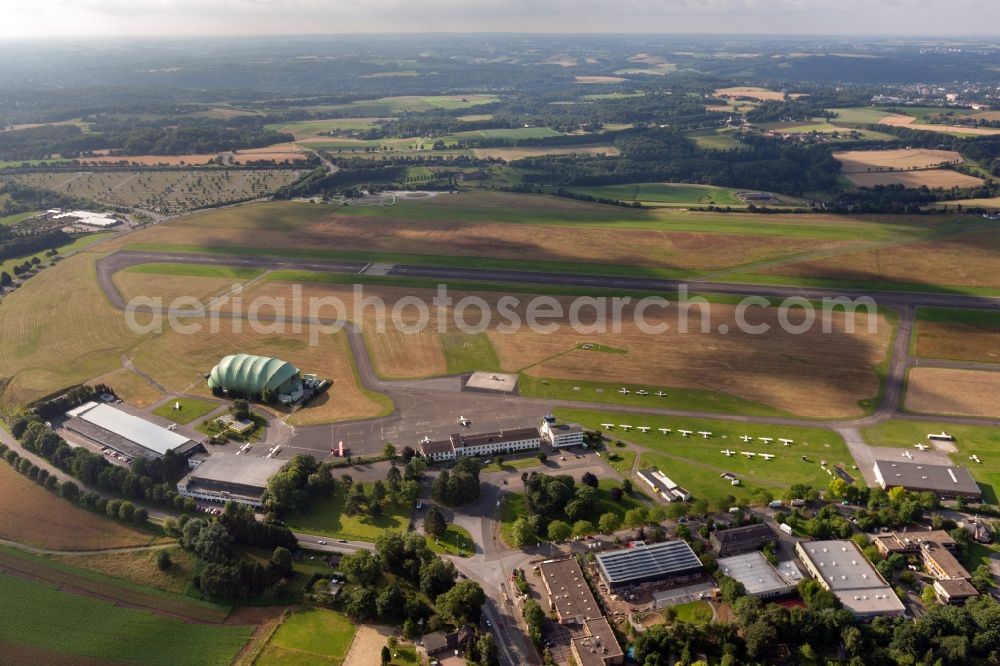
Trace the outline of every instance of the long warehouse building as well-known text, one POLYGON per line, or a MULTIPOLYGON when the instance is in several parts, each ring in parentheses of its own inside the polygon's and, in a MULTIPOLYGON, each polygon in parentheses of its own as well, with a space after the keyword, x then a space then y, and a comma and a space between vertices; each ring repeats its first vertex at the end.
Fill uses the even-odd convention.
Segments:
POLYGON ((262 497, 267 487, 268 480, 281 469, 287 461, 271 458, 233 455, 216 453, 203 460, 177 484, 178 493, 183 496, 205 501, 222 502, 232 501, 258 507, 262 507, 262 497))
POLYGON ((93 402, 88 402, 68 412, 64 428, 103 447, 111 449, 130 459, 141 457, 152 459, 158 458, 170 452, 183 456, 188 456, 201 446, 199 442, 108 404, 93 402))
POLYGON ((697 577, 703 572, 703 565, 691 548, 685 541, 678 540, 649 544, 640 541, 632 542, 629 548, 597 554, 596 559, 601 577, 609 589, 616 592, 649 583, 668 582, 679 582, 697 577))

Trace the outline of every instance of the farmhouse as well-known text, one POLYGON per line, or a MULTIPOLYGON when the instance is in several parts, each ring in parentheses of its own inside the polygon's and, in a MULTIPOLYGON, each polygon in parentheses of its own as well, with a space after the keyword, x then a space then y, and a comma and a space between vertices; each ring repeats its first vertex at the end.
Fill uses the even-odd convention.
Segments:
POLYGON ((976 500, 981 499, 982 491, 966 468, 954 466, 911 462, 876 460, 874 466, 874 473, 877 484, 884 489, 900 486, 912 491, 931 491, 946 497, 966 497, 976 500))
POLYGON ((555 416, 549 414, 544 417, 539 430, 542 439, 554 448, 558 448, 583 445, 583 437, 584 431, 583 427, 578 424, 572 423, 562 423, 557 420, 555 416))
POLYGON ((64 428, 129 460, 139 457, 156 459, 170 452, 183 456, 189 456, 202 445, 185 436, 129 413, 111 405, 94 402, 88 402, 68 412, 64 428))
POLYGON ((244 354, 225 356, 212 370, 208 379, 208 385, 213 391, 251 397, 259 397, 271 392, 282 404, 296 403, 304 397, 303 381, 299 369, 287 362, 273 358, 244 354))
POLYGON ((626 549, 597 554, 596 559, 601 578, 611 591, 617 592, 648 583, 681 582, 699 576, 703 570, 702 564, 689 545, 683 540, 661 542, 648 545, 641 541, 632 542, 626 549))
POLYGON ((257 507, 262 505, 261 499, 266 488, 268 479, 282 468, 284 461, 272 458, 230 455, 226 454, 214 454, 208 457, 177 483, 177 488, 180 495, 206 501, 221 502, 232 501, 257 507))
POLYGON ((538 429, 529 427, 503 431, 466 435, 457 433, 450 435, 450 439, 437 441, 425 440, 420 443, 422 455, 435 461, 450 460, 465 456, 487 456, 536 449, 540 447, 541 439, 538 429))
POLYGON ((890 587, 852 541, 844 540, 801 542, 796 544, 796 553, 810 574, 826 589, 834 593, 845 607, 860 619, 872 619, 878 616, 902 616, 905 610, 903 605, 890 587))
POLYGON ((764 599, 782 596, 794 592, 802 575, 792 562, 785 562, 784 568, 776 568, 759 552, 750 552, 745 554, 722 558, 718 560, 719 569, 726 575, 743 584, 746 594, 764 599))
POLYGON ((641 480, 645 482, 653 491, 668 502, 679 501, 686 501, 690 498, 690 494, 657 469, 639 470, 637 474, 641 480))
POLYGON ((574 558, 558 560, 546 560, 539 565, 544 586, 549 597, 550 609, 555 611, 557 620, 561 624, 570 624, 583 625, 589 620, 602 619, 603 615, 578 563, 574 558))
POLYGON ((724 557, 759 550, 767 544, 777 544, 777 536, 767 523, 758 523, 724 530, 717 530, 711 534, 710 540, 714 550, 719 557, 724 557))
POLYGON ((624 663, 624 655, 611 627, 607 619, 603 617, 599 619, 589 620, 584 625, 585 636, 571 640, 571 651, 577 664, 581 666, 616 666, 624 663))

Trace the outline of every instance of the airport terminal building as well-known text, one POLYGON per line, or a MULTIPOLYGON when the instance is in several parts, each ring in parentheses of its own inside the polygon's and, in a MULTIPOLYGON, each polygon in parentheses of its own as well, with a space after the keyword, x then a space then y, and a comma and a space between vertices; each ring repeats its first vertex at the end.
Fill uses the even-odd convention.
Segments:
POLYGON ((177 483, 177 490, 180 495, 198 500, 223 503, 232 501, 257 507, 262 507, 262 497, 266 489, 269 478, 279 471, 286 461, 271 458, 244 456, 216 453, 204 459, 188 474, 177 483))
POLYGON ((510 430, 466 435, 458 433, 451 435, 449 439, 436 441, 426 440, 420 443, 422 455, 434 461, 446 461, 469 456, 493 456, 499 454, 507 454, 538 449, 541 444, 541 437, 537 428, 519 428, 510 430))

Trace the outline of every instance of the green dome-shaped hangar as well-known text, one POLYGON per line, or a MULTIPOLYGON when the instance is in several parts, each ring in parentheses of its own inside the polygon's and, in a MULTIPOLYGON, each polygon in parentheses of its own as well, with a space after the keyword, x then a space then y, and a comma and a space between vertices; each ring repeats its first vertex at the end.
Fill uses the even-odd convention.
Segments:
POLYGON ((225 356, 212 370, 208 379, 209 388, 248 396, 260 396, 266 391, 270 391, 283 402, 298 400, 302 394, 302 382, 300 371, 288 362, 273 358, 244 354, 225 356))

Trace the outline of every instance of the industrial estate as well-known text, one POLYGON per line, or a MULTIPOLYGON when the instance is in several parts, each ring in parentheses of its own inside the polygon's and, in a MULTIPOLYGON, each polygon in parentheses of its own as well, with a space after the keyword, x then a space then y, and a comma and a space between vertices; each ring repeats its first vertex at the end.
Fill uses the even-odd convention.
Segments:
POLYGON ((1000 336, 1000 48, 982 41, 703 41, 659 36, 468 41, 415 36, 397 40, 235 43, 233 55, 196 41, 187 54, 150 44, 138 72, 123 73, 123 56, 101 51, 87 67, 45 50, 0 67, 0 594, 0 663, 56 663, 445 665, 994 664, 1000 657, 1000 336))

